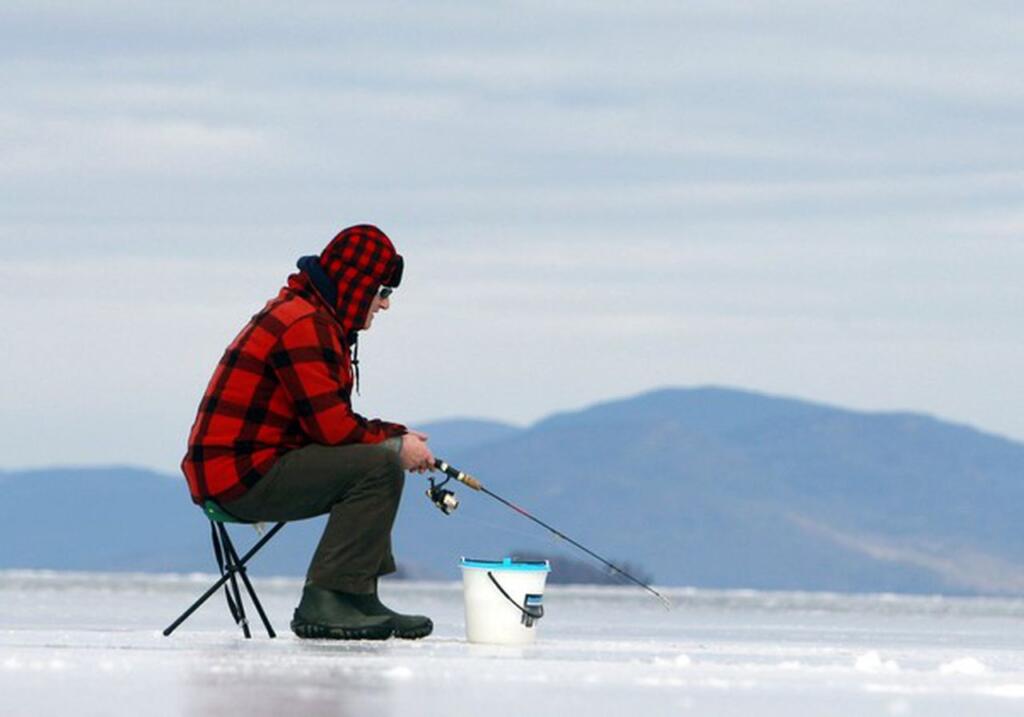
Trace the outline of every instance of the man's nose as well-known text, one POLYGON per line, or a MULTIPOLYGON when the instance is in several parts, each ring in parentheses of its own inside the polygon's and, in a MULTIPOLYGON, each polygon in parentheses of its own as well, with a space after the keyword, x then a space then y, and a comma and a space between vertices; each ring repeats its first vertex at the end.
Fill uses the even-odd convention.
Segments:
POLYGON ((380 301, 379 308, 382 310, 388 310, 390 306, 390 298, 385 298, 380 301))

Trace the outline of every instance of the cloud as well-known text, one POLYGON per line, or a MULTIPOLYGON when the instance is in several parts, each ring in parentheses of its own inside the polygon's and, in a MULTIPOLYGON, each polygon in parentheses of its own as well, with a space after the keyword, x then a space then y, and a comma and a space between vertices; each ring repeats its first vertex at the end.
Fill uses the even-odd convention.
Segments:
POLYGON ((27 179, 66 174, 116 176, 199 174, 223 169, 236 174, 267 156, 270 143, 263 132, 239 126, 211 126, 195 121, 167 120, 141 120, 123 117, 109 117, 102 120, 84 119, 32 119, 8 115, 0 116, 0 133, 4 138, 0 148, 0 177, 27 179))
MULTIPOLYGON (((37 423, 0 410, 0 424, 13 427, 2 448, 12 457, 40 426, 71 436, 78 416, 95 406, 98 425, 154 424, 153 437, 133 433, 134 459, 147 463, 189 417, 213 361, 240 323, 274 293, 298 256, 316 250, 344 225, 377 222, 397 240, 411 267, 395 308, 368 339, 368 411, 424 417, 460 413, 518 420, 659 384, 730 383, 857 406, 923 408, 1024 436, 1024 425, 1007 405, 1021 356, 1021 192, 1024 162, 1022 49, 1008 5, 959 3, 654 1, 622 5, 585 2, 437 3, 246 3, 244 10, 214 3, 39 2, 4 6, 0 45, 6 99, 0 114, 0 296, 15 319, 3 395, 39 396, 37 423), (61 403, 74 406, 55 425, 45 423, 61 403)), ((97 433, 67 449, 78 456, 128 450, 97 433)))

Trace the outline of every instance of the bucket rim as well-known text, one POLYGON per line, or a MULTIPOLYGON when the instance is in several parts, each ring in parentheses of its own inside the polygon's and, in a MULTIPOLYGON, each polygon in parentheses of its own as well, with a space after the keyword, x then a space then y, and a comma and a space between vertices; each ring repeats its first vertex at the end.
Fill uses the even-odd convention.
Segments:
POLYGON ((461 557, 460 562, 460 568, 480 569, 492 571, 550 572, 550 562, 546 560, 538 561, 520 560, 510 557, 506 557, 499 561, 461 557))

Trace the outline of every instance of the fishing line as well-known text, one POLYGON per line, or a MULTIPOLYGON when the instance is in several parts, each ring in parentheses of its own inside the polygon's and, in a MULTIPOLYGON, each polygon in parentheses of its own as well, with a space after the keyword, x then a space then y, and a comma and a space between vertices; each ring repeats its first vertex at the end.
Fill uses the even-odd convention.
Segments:
POLYGON ((666 609, 671 609, 671 603, 655 589, 543 521, 537 518, 519 506, 489 490, 476 478, 459 470, 440 459, 435 459, 434 466, 447 476, 446 480, 436 487, 432 478, 427 494, 442 512, 449 514, 458 504, 457 500, 451 506, 451 499, 455 498, 451 492, 440 488, 451 478, 477 491, 482 492, 505 505, 519 514, 540 525, 553 534, 594 558, 615 572, 654 595, 666 609))

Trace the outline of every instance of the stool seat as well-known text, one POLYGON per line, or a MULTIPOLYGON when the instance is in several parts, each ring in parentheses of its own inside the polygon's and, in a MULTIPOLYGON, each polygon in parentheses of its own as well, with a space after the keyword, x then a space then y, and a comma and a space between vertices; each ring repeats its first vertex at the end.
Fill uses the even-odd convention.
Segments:
POLYGON ((231 515, 223 510, 219 504, 212 500, 206 499, 202 506, 203 511, 210 521, 221 523, 251 524, 251 521, 246 521, 231 515))

